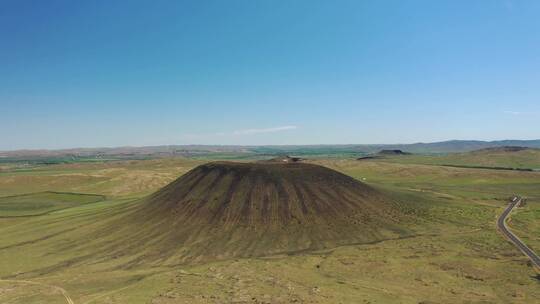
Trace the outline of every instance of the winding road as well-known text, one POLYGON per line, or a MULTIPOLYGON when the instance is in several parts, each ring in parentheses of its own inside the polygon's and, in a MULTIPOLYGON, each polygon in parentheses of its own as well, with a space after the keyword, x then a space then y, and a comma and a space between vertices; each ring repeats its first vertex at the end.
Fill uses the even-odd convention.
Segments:
POLYGON ((534 266, 540 269, 540 257, 528 247, 515 235, 510 231, 506 223, 508 217, 513 209, 521 203, 521 198, 517 196, 513 197, 508 206, 498 219, 497 224, 498 227, 503 234, 520 250, 530 259, 534 266))

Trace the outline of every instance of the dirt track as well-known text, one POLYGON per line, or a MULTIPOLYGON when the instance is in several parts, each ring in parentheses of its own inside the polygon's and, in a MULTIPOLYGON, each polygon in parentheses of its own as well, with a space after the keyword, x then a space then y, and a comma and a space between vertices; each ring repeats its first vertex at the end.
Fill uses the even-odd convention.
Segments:
POLYGON ((60 292, 63 296, 68 304, 75 304, 73 300, 70 297, 66 290, 58 286, 37 282, 25 280, 1 280, 0 278, 0 283, 4 282, 5 283, 14 283, 21 284, 38 285, 48 287, 60 292))

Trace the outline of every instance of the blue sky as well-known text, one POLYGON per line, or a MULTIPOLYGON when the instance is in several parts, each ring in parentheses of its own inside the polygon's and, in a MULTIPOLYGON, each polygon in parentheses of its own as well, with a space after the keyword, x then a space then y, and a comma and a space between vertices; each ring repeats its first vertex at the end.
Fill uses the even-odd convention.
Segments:
POLYGON ((88 147, 103 146, 179 144, 275 144, 404 143, 453 139, 540 139, 540 1, 250 1, 53 1, 0 0, 0 149, 88 147))

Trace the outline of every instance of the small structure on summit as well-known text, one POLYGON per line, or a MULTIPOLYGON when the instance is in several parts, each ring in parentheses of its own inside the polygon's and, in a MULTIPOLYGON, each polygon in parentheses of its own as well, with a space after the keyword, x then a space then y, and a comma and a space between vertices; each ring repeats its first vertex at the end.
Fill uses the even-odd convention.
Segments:
POLYGON ((282 155, 284 156, 279 156, 271 159, 260 161, 263 162, 282 163, 294 163, 299 162, 305 160, 299 157, 293 157, 286 155, 282 155))

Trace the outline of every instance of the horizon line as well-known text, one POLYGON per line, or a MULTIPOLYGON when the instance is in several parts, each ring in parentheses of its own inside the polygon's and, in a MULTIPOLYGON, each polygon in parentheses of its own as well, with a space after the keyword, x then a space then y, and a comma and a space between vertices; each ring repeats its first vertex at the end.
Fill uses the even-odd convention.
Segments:
POLYGON ((461 142, 476 142, 489 143, 509 141, 540 141, 540 137, 536 139, 505 139, 489 140, 467 139, 454 139, 435 141, 422 141, 407 143, 370 143, 366 144, 360 143, 326 143, 304 144, 256 144, 252 145, 246 144, 179 144, 145 145, 130 145, 108 146, 69 147, 67 148, 25 148, 5 150, 0 150, 0 153, 31 151, 50 151, 83 150, 108 149, 137 148, 177 147, 187 147, 191 146, 212 147, 285 147, 289 146, 293 147, 304 146, 389 146, 406 145, 429 144, 443 143, 456 141, 461 142))

